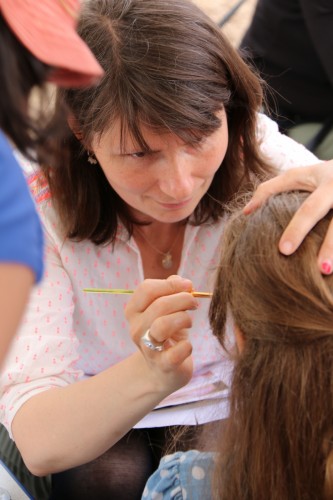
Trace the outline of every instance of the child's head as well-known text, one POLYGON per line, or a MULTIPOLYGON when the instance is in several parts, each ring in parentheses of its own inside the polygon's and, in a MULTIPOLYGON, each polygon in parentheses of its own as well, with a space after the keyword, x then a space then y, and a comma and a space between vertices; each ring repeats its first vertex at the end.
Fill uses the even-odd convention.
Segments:
MULTIPOLYGON (((157 133, 171 132, 188 144, 200 146, 200 141, 214 132, 222 125, 217 113, 224 109, 226 113, 224 126, 229 128, 229 144, 225 157, 208 190, 209 195, 203 197, 195 213, 197 222, 201 222, 209 217, 218 218, 223 211, 221 203, 228 201, 244 182, 248 181, 252 173, 261 177, 269 174, 269 166, 261 157, 255 135, 257 114, 262 104, 262 91, 260 81, 244 62, 216 25, 194 3, 184 0, 94 0, 85 2, 77 30, 91 49, 105 71, 105 75, 98 87, 88 90, 73 90, 62 92, 74 119, 72 124, 76 137, 72 136, 70 144, 72 156, 66 181, 62 178, 58 188, 62 192, 64 184, 68 185, 72 195, 66 198, 73 201, 73 193, 84 190, 88 197, 96 186, 96 192, 107 197, 107 205, 112 213, 121 213, 123 220, 127 218, 124 207, 101 177, 98 167, 92 168, 87 161, 87 155, 82 153, 82 146, 87 150, 93 150, 92 141, 107 132, 115 122, 120 120, 121 127, 120 142, 122 147, 125 138, 129 136, 136 142, 138 151, 148 151, 142 128, 146 127, 157 133), (78 171, 72 174, 75 163, 78 171), (243 159, 246 155, 247 161, 245 166, 243 159)), ((92 202, 98 211, 105 213, 105 207, 99 206, 96 194, 90 205, 89 217, 85 216, 85 222, 91 218, 92 202)), ((75 220, 73 233, 78 237, 86 237, 75 220)), ((67 208, 67 213, 84 215, 84 206, 74 209, 67 208)), ((62 167, 56 175, 67 175, 62 167)), ((112 238, 112 231, 104 231, 104 235, 112 238)), ((89 237, 97 241, 96 235, 90 233, 89 237)), ((107 223, 114 217, 105 215, 107 223)), ((86 199, 78 194, 76 199, 86 199)))
POLYGON ((244 347, 236 359, 231 395, 230 429, 224 437, 223 452, 218 471, 224 498, 314 499, 324 498, 324 484, 332 499, 333 485, 330 471, 333 433, 332 421, 333 407, 333 276, 322 276, 317 266, 317 254, 332 217, 331 212, 315 226, 296 253, 287 257, 278 252, 278 242, 283 231, 307 194, 296 192, 273 196, 261 209, 247 217, 240 211, 233 215, 227 225, 224 239, 223 252, 210 311, 210 320, 215 335, 225 344, 225 328, 227 317, 238 327, 244 340, 244 347))

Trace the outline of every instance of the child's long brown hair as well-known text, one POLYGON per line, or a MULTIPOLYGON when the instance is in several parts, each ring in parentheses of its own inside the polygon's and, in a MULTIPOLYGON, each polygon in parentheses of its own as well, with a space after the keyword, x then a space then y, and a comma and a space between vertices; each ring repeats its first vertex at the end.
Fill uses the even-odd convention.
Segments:
POLYGON ((271 198, 265 206, 250 216, 245 216, 240 212, 233 216, 226 229, 223 254, 210 311, 210 320, 214 332, 225 346, 226 340, 226 321, 229 316, 243 334, 246 345, 236 361, 231 392, 230 413, 227 430, 221 436, 219 460, 216 467, 214 494, 221 500, 309 500, 333 498, 332 459, 333 432, 332 428, 333 408, 333 276, 322 276, 317 265, 317 254, 332 216, 331 212, 315 226, 295 254, 287 257, 278 252, 279 238, 296 210, 306 197, 306 193, 285 193, 271 198))

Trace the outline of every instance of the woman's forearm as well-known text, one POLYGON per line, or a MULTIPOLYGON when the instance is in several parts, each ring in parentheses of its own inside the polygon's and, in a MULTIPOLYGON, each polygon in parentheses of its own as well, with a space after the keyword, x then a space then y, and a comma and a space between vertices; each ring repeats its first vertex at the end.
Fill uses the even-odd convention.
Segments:
POLYGON ((189 382, 193 373, 192 346, 188 338, 188 329, 193 323, 187 311, 197 307, 197 300, 186 290, 191 290, 192 283, 177 276, 164 280, 146 280, 136 290, 126 308, 126 317, 129 322, 132 340, 141 350, 123 361, 96 375, 61 388, 52 388, 34 396, 22 405, 14 418, 12 425, 13 436, 27 466, 34 475, 44 475, 74 467, 97 458, 114 444, 165 397, 189 382), (165 343, 166 348, 158 352, 141 345, 141 337, 148 327, 152 333, 156 341, 165 343))
POLYGON ((33 397, 23 405, 14 418, 12 428, 14 438, 28 468, 34 475, 44 475, 73 467, 92 460, 103 453, 114 444, 138 421, 151 410, 170 392, 177 388, 169 388, 169 392, 151 373, 142 355, 138 352, 117 365, 97 375, 62 388, 51 389, 33 397))

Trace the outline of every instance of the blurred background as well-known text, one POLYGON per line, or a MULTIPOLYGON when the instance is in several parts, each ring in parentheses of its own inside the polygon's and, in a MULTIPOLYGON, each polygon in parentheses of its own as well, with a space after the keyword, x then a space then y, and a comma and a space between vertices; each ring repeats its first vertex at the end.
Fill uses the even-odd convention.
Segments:
MULTIPOLYGON (((256 0, 244 0, 244 1, 233 16, 225 23, 222 29, 234 46, 238 46, 241 39, 251 20, 256 3, 256 0)), ((227 15, 233 7, 239 3, 239 0, 193 0, 193 2, 199 6, 203 10, 217 23, 227 15)))

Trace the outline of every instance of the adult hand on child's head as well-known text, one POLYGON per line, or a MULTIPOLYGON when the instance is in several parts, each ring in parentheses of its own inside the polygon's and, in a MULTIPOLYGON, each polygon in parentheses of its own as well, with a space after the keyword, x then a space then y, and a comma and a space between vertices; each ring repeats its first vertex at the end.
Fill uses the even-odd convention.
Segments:
MULTIPOLYGON (((309 166, 291 169, 280 175, 270 180, 263 183, 258 187, 249 203, 244 207, 244 214, 250 214, 260 206, 272 195, 282 192, 293 190, 303 190, 313 193, 307 198, 291 220, 284 232, 279 243, 279 249, 284 255, 289 255, 296 251, 306 236, 319 220, 325 216, 333 206, 333 160, 330 160, 309 166)), ((322 245, 318 257, 318 264, 320 269, 323 274, 331 274, 333 271, 333 221, 332 221, 322 245)))
POLYGON ((192 285, 190 280, 183 279, 179 276, 170 276, 167 280, 148 279, 139 285, 126 307, 125 314, 130 326, 131 337, 141 351, 157 382, 164 386, 167 393, 173 392, 189 382, 192 376, 193 368, 192 355, 192 346, 188 338, 188 329, 193 324, 188 311, 197 308, 197 300, 191 295, 192 285), (159 351, 150 349, 141 340, 147 329, 154 344, 163 344, 163 350, 159 351))

